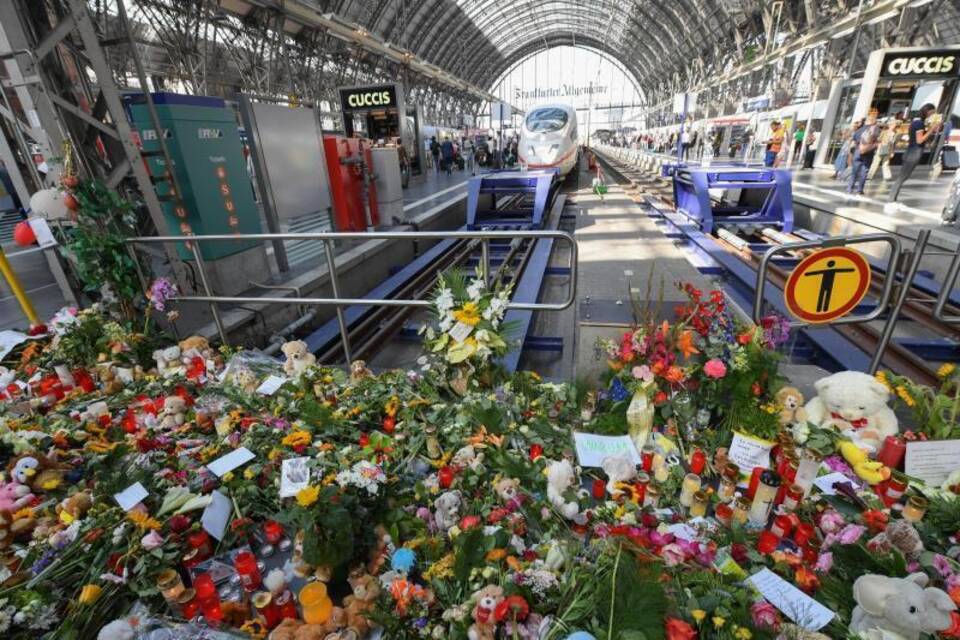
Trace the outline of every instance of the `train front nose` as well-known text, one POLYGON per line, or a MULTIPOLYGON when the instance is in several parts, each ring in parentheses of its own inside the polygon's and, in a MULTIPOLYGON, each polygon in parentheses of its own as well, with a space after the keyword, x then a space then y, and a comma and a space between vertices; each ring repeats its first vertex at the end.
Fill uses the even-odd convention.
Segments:
POLYGON ((556 162, 559 157, 559 144, 555 143, 531 143, 528 148, 528 152, 531 163, 544 164, 551 164, 556 162))

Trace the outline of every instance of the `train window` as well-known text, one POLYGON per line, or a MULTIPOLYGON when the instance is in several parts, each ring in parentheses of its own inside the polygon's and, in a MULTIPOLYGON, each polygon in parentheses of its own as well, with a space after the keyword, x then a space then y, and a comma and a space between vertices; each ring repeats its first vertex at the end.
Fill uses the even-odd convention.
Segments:
POLYGON ((563 109, 557 108, 541 108, 533 110, 527 117, 525 123, 527 129, 532 132, 550 132, 562 129, 568 123, 568 115, 563 109))

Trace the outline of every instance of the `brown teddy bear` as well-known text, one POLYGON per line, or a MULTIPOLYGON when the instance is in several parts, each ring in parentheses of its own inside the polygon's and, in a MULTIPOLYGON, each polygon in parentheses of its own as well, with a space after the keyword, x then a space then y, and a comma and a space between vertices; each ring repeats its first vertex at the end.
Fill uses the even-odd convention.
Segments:
POLYGON ((92 499, 89 491, 80 491, 61 501, 56 507, 56 512, 60 520, 68 524, 76 520, 84 517, 92 505, 92 499))
POLYGON ((372 608, 380 592, 380 586, 377 578, 369 574, 361 572, 356 572, 347 579, 354 593, 346 597, 343 603, 347 622, 347 626, 357 631, 360 636, 364 636, 369 632, 371 625, 365 614, 372 608))
POLYGON ((785 386, 778 391, 775 396, 776 403, 780 409, 779 415, 779 419, 781 426, 790 426, 795 423, 807 422, 807 413, 804 407, 804 397, 800 391, 796 388, 791 386, 785 386))
POLYGON ((471 614, 474 622, 468 630, 468 640, 495 640, 496 624, 494 613, 497 606, 502 600, 504 596, 503 589, 495 585, 489 585, 474 593, 472 599, 474 604, 471 614))
POLYGON ((210 348, 208 340, 200 335, 193 335, 179 342, 178 346, 183 354, 187 354, 194 349, 198 355, 204 355, 210 348))

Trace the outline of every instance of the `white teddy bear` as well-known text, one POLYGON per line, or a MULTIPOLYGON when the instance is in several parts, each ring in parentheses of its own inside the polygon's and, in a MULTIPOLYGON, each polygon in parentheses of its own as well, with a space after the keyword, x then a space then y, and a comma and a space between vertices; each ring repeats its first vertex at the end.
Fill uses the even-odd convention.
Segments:
POLYGON ((602 459, 601 463, 601 467, 608 477, 606 488, 607 492, 614 498, 618 498, 624 491, 616 486, 620 483, 624 483, 636 478, 637 474, 636 466, 628 456, 624 454, 620 454, 615 456, 607 456, 602 459))
POLYGON ((818 395, 808 402, 805 408, 809 421, 822 427, 835 429, 863 448, 870 449, 874 452, 879 450, 885 438, 898 433, 898 422, 895 414, 886 404, 890 394, 888 389, 871 375, 855 371, 843 371, 817 381, 814 385, 818 395))
POLYGON ((186 402, 182 397, 175 395, 165 397, 163 407, 159 414, 159 428, 166 430, 174 429, 184 424, 185 420, 185 415, 188 407, 186 402))
POLYGON ((186 370, 181 361, 181 350, 179 346, 174 345, 164 349, 154 350, 153 357, 156 362, 156 366, 158 371, 162 377, 167 378, 184 374, 186 370))
POLYGON ((316 364, 316 356, 310 352, 308 346, 304 341, 297 340, 287 342, 282 345, 281 350, 286 355, 286 360, 284 364, 284 372, 289 377, 298 377, 309 368, 316 364))
POLYGON ((566 518, 570 520, 575 520, 579 514, 579 505, 576 499, 568 500, 566 494, 577 482, 575 470, 569 460, 565 459, 553 462, 546 468, 547 485, 547 496, 552 505, 566 518))
POLYGON ((462 503, 462 493, 456 489, 442 494, 434 501, 435 513, 435 521, 437 525, 442 531, 446 531, 457 524, 459 521, 460 515, 459 511, 462 503))

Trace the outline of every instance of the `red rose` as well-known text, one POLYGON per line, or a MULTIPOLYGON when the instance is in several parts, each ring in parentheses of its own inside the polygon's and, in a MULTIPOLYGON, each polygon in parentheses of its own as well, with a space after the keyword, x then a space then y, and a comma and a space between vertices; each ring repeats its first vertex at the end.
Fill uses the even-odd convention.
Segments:
POLYGON ((641 523, 646 527, 650 528, 654 528, 658 526, 659 521, 655 514, 647 512, 643 512, 641 516, 641 523))
POLYGON ((665 626, 667 640, 696 640, 698 634, 691 625, 684 621, 677 618, 667 618, 665 626))
POLYGON ((361 433, 359 440, 359 446, 362 448, 366 448, 369 444, 369 436, 365 433, 361 433))
POLYGON ((455 478, 455 473, 452 467, 448 466, 444 466, 439 469, 438 476, 438 481, 441 488, 448 489, 452 484, 455 478))
POLYGON ((480 517, 475 515, 469 515, 462 518, 459 524, 461 530, 465 531, 469 529, 479 525, 481 521, 480 517))
POLYGON ((168 525, 171 531, 177 533, 181 533, 189 529, 192 524, 190 518, 182 514, 178 514, 171 517, 168 521, 168 525))
POLYGON ((743 564, 748 561, 747 548, 743 543, 733 543, 730 550, 731 556, 736 563, 743 564))
POLYGON ((543 446, 539 444, 535 443, 530 446, 529 451, 529 459, 533 462, 542 457, 543 453, 543 446))
POLYGON ((654 397, 654 404, 662 404, 667 401, 667 394, 662 391, 658 391, 654 397))
POLYGON ((382 425, 383 431, 388 434, 392 434, 394 432, 396 425, 396 418, 392 416, 386 416, 383 420, 382 425))

